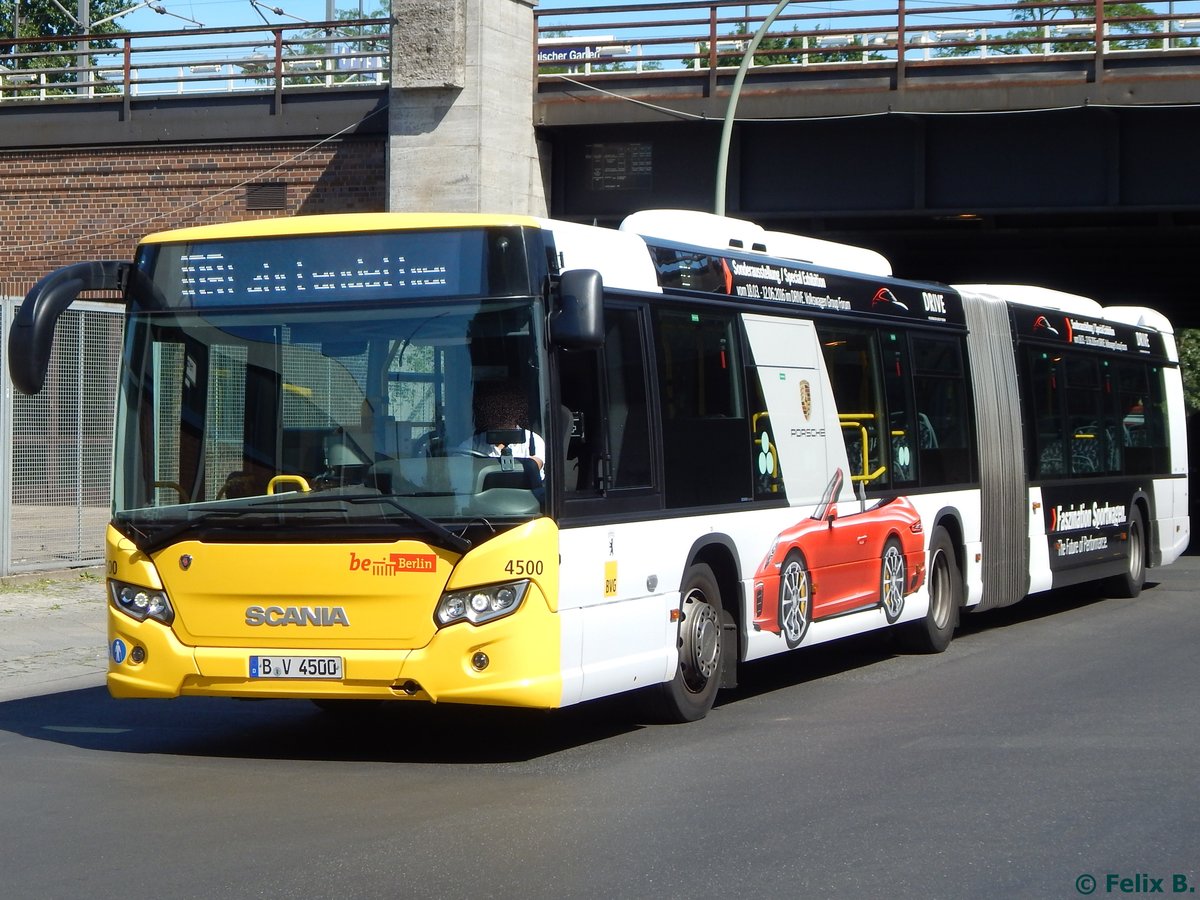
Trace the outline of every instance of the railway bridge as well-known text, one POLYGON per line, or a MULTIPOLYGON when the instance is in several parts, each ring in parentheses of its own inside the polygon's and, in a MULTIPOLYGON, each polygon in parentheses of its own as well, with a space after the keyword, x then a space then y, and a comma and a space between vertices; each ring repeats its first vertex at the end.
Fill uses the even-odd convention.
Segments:
MULTIPOLYGON (((384 208, 507 209, 610 224, 648 205, 714 209, 722 130, 741 62, 774 3, 618 1, 569 7, 559 0, 392 0, 392 18, 71 37, 49 50, 46 39, 0 42, 0 293, 19 294, 44 270, 80 258, 127 255, 140 233, 230 217, 384 208)), ((886 253, 898 274, 950 282, 1028 281, 1091 295, 1106 303, 1147 303, 1195 325, 1188 260, 1200 234, 1200 182, 1195 163, 1200 127, 1200 0, 938 3, 933 0, 793 0, 754 51, 737 99, 726 159, 725 212, 771 226, 861 244, 886 253)))

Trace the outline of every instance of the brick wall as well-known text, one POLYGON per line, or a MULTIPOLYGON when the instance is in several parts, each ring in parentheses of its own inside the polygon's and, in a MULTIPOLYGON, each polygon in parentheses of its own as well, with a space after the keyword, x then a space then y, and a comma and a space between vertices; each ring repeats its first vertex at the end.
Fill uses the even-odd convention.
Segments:
POLYGON ((386 208, 386 135, 332 141, 310 150, 312 142, 292 142, 137 146, 0 152, 0 296, 23 296, 32 283, 52 269, 74 262, 95 259, 130 259, 138 239, 148 233, 184 226, 285 215, 337 212, 381 211, 386 208))

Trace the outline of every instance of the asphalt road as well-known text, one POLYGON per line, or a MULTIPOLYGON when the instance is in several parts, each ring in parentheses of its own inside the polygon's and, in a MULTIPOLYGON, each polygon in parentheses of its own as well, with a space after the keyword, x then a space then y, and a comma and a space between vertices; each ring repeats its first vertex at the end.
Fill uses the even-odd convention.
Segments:
MULTIPOLYGON (((491 710, 394 706, 362 721, 340 721, 304 703, 219 700, 113 701, 100 686, 0 701, 0 894, 7 898, 592 897, 1104 897, 1146 893, 1185 894, 1200 883, 1200 718, 1195 697, 1200 679, 1200 558, 1188 556, 1134 601, 1096 599, 1076 590, 968 619, 948 651, 938 656, 899 655, 886 637, 870 636, 751 665, 706 720, 691 725, 642 727, 618 703, 602 702, 549 715, 491 710)), ((5 632, 15 619, 0 606, 5 632)))

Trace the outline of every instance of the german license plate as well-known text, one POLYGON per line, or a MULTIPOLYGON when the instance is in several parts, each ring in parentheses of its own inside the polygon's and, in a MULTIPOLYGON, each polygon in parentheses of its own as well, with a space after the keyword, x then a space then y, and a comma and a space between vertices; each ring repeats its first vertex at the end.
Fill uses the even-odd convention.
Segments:
POLYGON ((316 679, 339 680, 343 677, 343 662, 341 657, 331 656, 249 656, 249 677, 253 679, 271 678, 288 679, 316 679))

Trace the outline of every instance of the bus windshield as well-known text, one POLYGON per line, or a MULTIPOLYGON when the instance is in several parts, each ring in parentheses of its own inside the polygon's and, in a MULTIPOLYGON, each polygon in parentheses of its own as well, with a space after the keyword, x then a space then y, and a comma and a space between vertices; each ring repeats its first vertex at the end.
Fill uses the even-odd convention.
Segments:
POLYGON ((525 521, 544 508, 544 385, 541 299, 528 297, 330 305, 288 304, 244 310, 225 307, 132 310, 129 318, 117 424, 114 524, 142 547, 193 529, 221 540, 296 540, 299 532, 318 530, 322 540, 413 537, 456 546, 439 528, 460 532, 469 524, 525 521))

